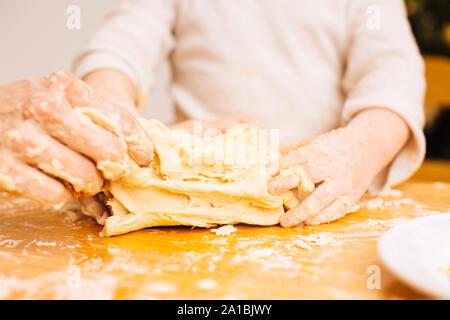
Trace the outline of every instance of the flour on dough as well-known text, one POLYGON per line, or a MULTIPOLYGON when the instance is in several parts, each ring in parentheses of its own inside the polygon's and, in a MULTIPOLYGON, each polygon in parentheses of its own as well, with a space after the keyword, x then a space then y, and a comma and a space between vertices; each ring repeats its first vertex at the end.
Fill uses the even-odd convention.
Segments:
POLYGON ((130 159, 129 164, 129 174, 120 180, 107 182, 104 193, 108 196, 107 204, 111 210, 111 215, 106 219, 102 233, 105 236, 117 235, 144 228, 155 226, 166 226, 185 225, 201 227, 211 227, 217 225, 243 223, 257 225, 273 225, 278 223, 280 215, 284 213, 282 196, 273 196, 268 191, 267 183, 270 178, 267 168, 269 163, 277 160, 279 153, 268 145, 266 138, 256 127, 242 124, 229 129, 223 134, 215 136, 201 137, 194 136, 185 131, 172 131, 156 120, 141 119, 142 123, 155 145, 155 159, 151 168, 141 168, 130 159))

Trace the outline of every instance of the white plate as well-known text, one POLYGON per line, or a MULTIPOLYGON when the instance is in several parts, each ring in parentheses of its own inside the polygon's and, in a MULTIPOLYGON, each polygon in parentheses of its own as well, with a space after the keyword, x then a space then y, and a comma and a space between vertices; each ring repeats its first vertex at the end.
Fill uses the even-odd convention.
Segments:
POLYGON ((392 228, 383 235, 378 242, 378 252, 383 263, 392 273, 414 288, 425 293, 437 298, 444 299, 450 299, 450 213, 437 214, 438 215, 414 219, 392 228))

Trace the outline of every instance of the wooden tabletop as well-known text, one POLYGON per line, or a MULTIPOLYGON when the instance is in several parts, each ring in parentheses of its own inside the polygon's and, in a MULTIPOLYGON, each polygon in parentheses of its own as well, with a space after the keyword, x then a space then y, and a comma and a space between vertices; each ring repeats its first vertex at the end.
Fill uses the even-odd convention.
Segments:
POLYGON ((385 230, 408 219, 450 211, 450 162, 426 162, 419 172, 409 181, 396 188, 402 192, 402 196, 384 197, 383 208, 373 208, 374 203, 379 207, 381 201, 369 202, 359 210, 333 223, 299 229, 284 229, 278 226, 270 227, 237 225, 237 231, 228 235, 217 235, 208 229, 177 227, 148 229, 110 238, 99 237, 100 227, 88 218, 75 219, 70 213, 7 209, 8 203, 4 203, 0 221, 0 299, 238 299, 407 299, 426 298, 395 279, 382 266, 376 251, 377 240, 385 230))

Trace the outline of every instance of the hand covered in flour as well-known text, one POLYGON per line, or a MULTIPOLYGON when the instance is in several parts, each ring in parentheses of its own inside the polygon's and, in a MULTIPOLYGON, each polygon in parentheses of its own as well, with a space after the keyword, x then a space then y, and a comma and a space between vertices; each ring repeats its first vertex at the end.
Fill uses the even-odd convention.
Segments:
POLYGON ((345 127, 320 135, 307 144, 286 152, 280 159, 280 172, 269 181, 269 190, 272 194, 279 195, 295 187, 313 192, 299 204, 280 217, 280 224, 285 227, 292 227, 300 224, 313 225, 332 221, 341 217, 348 213, 362 196, 377 173, 391 161, 407 141, 409 134, 409 129, 402 119, 394 113, 385 109, 377 108, 371 108, 358 113, 345 127))
POLYGON ((118 179, 126 173, 128 155, 143 167, 149 165, 153 155, 153 144, 133 114, 105 98, 83 82, 67 72, 57 72, 50 75, 30 80, 24 80, 0 86, 0 189, 19 194, 55 208, 62 206, 70 197, 69 189, 78 195, 94 195, 102 189, 104 179, 118 179))

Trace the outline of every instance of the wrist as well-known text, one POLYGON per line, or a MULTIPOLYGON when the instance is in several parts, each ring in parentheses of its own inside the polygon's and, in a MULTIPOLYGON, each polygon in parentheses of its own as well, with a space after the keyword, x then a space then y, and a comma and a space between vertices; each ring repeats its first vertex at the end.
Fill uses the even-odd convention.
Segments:
POLYGON ((120 71, 112 69, 99 69, 87 74, 83 79, 86 83, 106 98, 111 100, 128 110, 134 113, 136 113, 135 103, 137 98, 136 90, 132 82, 129 77, 120 71))
POLYGON ((362 160, 369 165, 377 173, 392 161, 405 144, 409 137, 410 133, 408 127, 402 118, 392 111, 387 109, 374 107, 363 110, 352 119, 347 126, 354 134, 360 142, 362 150, 362 160))

